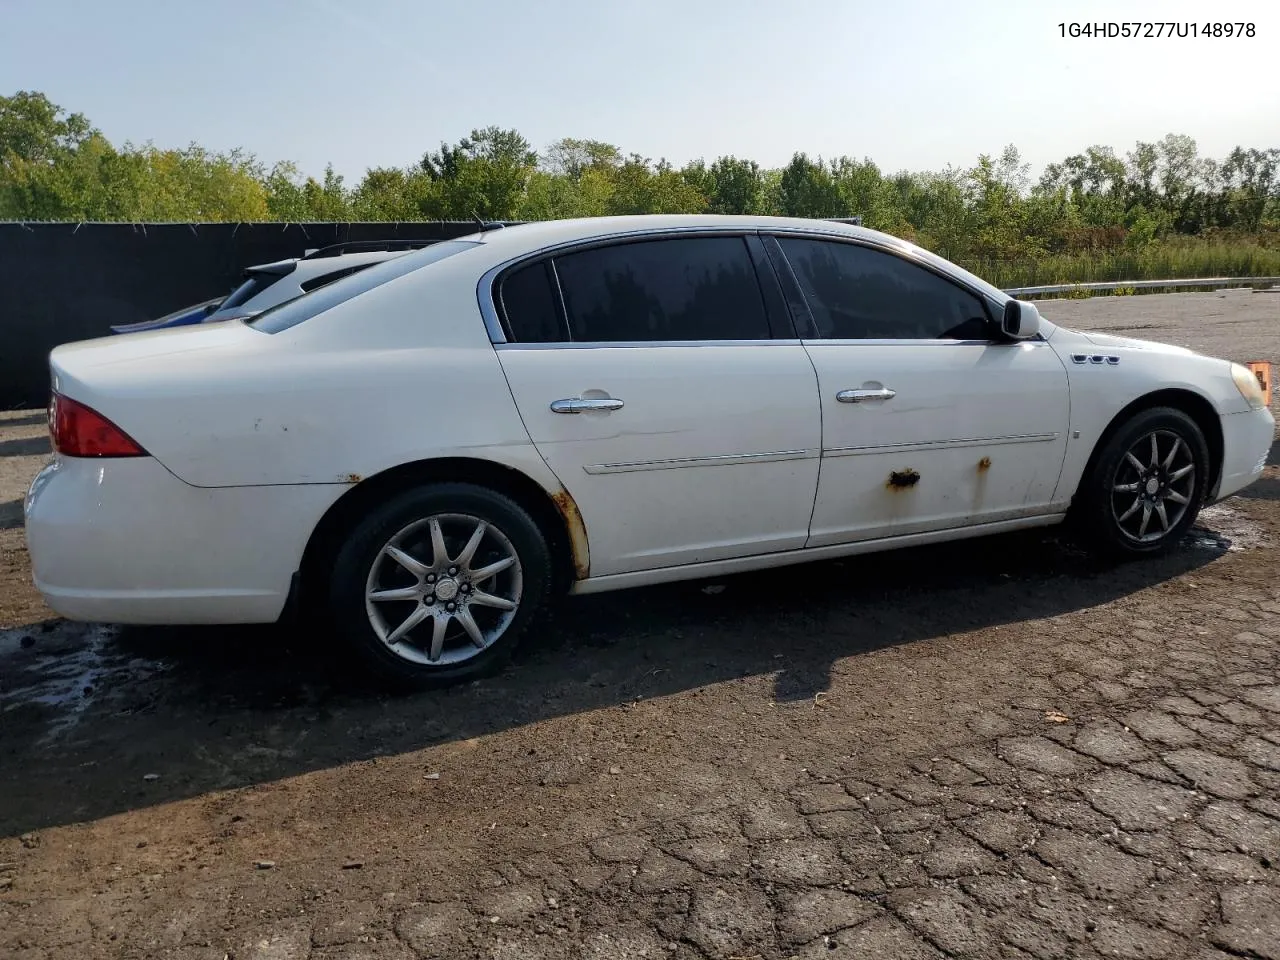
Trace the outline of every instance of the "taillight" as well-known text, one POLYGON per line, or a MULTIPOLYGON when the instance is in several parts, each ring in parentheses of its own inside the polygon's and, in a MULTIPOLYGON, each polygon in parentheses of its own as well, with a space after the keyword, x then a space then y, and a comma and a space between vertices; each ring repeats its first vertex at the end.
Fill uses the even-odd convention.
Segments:
POLYGON ((125 457, 146 456, 146 452, 124 432, 100 414, 88 407, 55 392, 51 398, 49 410, 50 433, 54 450, 66 456, 81 457, 125 457))

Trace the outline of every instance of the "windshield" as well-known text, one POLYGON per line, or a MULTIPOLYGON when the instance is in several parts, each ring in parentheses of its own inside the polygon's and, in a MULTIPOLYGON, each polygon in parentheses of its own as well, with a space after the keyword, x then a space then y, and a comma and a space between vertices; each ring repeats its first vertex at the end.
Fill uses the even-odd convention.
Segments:
POLYGON ((390 280, 397 278, 420 268, 480 245, 478 241, 452 240, 438 243, 417 252, 389 259, 367 269, 350 275, 298 297, 267 309, 247 321, 246 325, 266 333, 277 333, 311 318, 390 280))

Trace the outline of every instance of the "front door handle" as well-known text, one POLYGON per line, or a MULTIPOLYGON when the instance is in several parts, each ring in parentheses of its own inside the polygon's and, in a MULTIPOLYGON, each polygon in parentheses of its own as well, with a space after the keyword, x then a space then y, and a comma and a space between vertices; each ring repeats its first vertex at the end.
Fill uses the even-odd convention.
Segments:
POLYGON ((876 389, 862 389, 844 390, 837 392, 836 397, 837 401, 843 403, 857 403, 872 400, 890 400, 896 396, 896 391, 884 387, 876 389))
POLYGON ((564 414, 575 414, 593 411, 611 411, 621 409, 624 405, 624 400, 610 397, 600 398, 584 398, 574 397, 555 401, 551 403, 550 408, 553 412, 564 414))

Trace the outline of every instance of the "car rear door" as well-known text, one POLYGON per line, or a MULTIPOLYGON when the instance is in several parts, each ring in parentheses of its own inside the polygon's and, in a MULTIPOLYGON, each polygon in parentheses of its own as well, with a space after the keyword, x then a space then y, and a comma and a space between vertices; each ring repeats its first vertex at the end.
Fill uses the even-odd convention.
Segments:
POLYGON ((589 538, 592 577, 800 548, 805 544, 818 478, 820 419, 814 370, 791 325, 758 237, 720 233, 709 235, 647 235, 567 250, 517 265, 495 279, 494 298, 509 340, 495 347, 532 442, 578 504, 589 538), (758 269, 771 286, 762 289, 758 269))
POLYGON ((803 313, 799 320, 818 376, 823 422, 823 460, 808 546, 814 546, 984 524, 1054 512, 1061 507, 1052 502, 1067 443, 1069 396, 1065 367, 1046 341, 1013 341, 997 339, 986 299, 954 280, 889 250, 832 238, 798 235, 765 239, 793 301, 803 313))

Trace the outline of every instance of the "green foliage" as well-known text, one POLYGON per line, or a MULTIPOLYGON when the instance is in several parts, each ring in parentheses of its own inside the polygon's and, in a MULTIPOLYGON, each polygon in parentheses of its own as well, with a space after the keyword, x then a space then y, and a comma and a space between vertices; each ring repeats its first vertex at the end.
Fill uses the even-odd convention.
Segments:
POLYGON ((805 153, 796 153, 781 174, 779 189, 779 212, 784 216, 817 218, 844 215, 839 187, 831 173, 821 161, 811 161, 805 153))
POLYGON ((1156 142, 1139 142, 1124 155, 1098 144, 1047 167, 1035 183, 1013 144, 966 167, 931 172, 883 171, 869 158, 813 159, 800 151, 781 169, 765 169, 749 159, 727 156, 691 162, 679 169, 598 140, 563 138, 539 153, 518 131, 489 125, 406 166, 370 168, 359 182, 349 186, 330 166, 319 179, 302 175, 290 161, 267 167, 243 152, 215 153, 194 144, 179 150, 111 143, 81 114, 67 112, 39 92, 21 91, 0 99, 0 218, 73 220, 308 221, 471 219, 529 220, 645 213, 773 214, 806 217, 862 216, 865 225, 910 239, 1005 286, 1198 275, 1280 275, 1280 149, 1236 148, 1221 161, 1200 156, 1194 139, 1172 133, 1156 142))
POLYGON ((1074 283, 1226 276, 1280 276, 1280 233, 1257 237, 1241 236, 1237 238, 1177 237, 1149 245, 1138 253, 1122 249, 1115 252, 1091 251, 1049 254, 1036 258, 1013 260, 986 260, 962 257, 958 260, 963 266, 1002 288, 1074 283))

